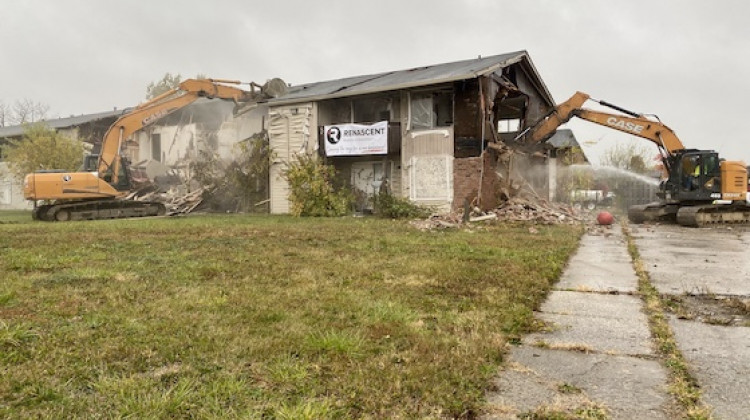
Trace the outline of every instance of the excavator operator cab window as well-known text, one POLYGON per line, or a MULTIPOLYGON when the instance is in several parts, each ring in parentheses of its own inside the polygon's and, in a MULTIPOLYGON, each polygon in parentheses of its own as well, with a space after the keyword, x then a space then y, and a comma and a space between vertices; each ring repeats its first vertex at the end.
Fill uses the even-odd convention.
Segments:
POLYGON ((701 160, 699 155, 688 155, 683 157, 681 165, 683 173, 683 181, 682 183, 685 190, 696 190, 699 186, 699 180, 701 173, 701 160))
POLYGON ((131 186, 130 181, 129 166, 130 162, 127 158, 121 156, 117 158, 120 159, 120 163, 118 166, 118 174, 116 183, 111 183, 112 186, 119 191, 124 191, 128 190, 131 186))
POLYGON ((710 176, 719 176, 719 170, 720 164, 719 159, 717 155, 708 155, 703 157, 703 174, 710 176))
POLYGON ((95 155, 86 155, 84 158, 83 164, 79 171, 82 172, 95 172, 99 169, 97 168, 98 162, 99 155, 93 154, 95 155))

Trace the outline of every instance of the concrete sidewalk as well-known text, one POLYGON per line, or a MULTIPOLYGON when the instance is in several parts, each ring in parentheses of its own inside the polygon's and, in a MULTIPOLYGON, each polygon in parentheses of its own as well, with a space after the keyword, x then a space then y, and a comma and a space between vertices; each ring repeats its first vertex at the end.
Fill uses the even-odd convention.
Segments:
POLYGON ((667 373, 658 360, 653 349, 646 317, 639 297, 633 295, 637 289, 637 280, 620 226, 612 226, 605 235, 586 234, 567 268, 536 316, 550 326, 550 331, 528 335, 519 346, 515 346, 510 350, 508 362, 496 381, 496 391, 487 396, 491 412, 485 419, 513 419, 522 414, 546 409, 573 412, 577 409, 605 409, 611 419, 668 419, 673 402, 667 393, 667 373))
POLYGON ((726 311, 724 304, 729 297, 750 303, 750 231, 747 227, 734 229, 727 227, 699 229, 685 229, 677 226, 663 225, 634 228, 633 233, 642 260, 648 271, 652 283, 662 295, 670 295, 683 299, 689 296, 703 298, 700 308, 685 319, 669 316, 669 322, 679 348, 701 387, 702 401, 712 407, 714 419, 720 420, 750 420, 750 326, 747 314, 735 313, 740 322, 727 322, 731 317, 710 321, 726 311))

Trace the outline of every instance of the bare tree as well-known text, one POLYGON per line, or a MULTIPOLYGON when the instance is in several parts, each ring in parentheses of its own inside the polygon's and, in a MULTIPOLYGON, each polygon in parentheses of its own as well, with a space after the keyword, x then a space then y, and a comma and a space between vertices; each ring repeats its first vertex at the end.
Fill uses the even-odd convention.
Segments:
POLYGON ((606 150, 601 159, 602 166, 610 166, 619 168, 638 173, 646 173, 654 169, 655 165, 646 163, 653 161, 648 157, 657 153, 642 145, 628 144, 619 143, 606 150))
POLYGON ((47 117, 47 113, 49 110, 49 106, 40 102, 35 102, 26 98, 25 99, 16 101, 13 106, 12 114, 11 122, 17 125, 36 122, 43 120, 47 117))
POLYGON ((3 102, 0 102, 0 127, 4 127, 9 124, 10 124, 12 118, 11 111, 10 107, 3 102))

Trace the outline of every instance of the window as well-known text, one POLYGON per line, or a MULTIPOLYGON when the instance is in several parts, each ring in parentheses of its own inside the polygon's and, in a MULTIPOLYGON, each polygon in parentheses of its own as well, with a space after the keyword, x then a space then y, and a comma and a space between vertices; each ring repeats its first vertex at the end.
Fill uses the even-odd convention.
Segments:
POLYGON ((363 123, 372 123, 391 119, 391 114, 390 110, 391 106, 391 101, 387 98, 369 98, 367 99, 361 99, 353 101, 354 115, 354 122, 363 123))
POLYGON ((330 123, 334 124, 347 123, 352 122, 352 116, 351 101, 347 100, 336 100, 338 101, 329 102, 328 108, 330 113, 330 123))
POLYGON ((151 158, 157 161, 161 161, 161 138, 160 134, 151 134, 151 158))
POLYGON ((434 92, 419 92, 410 94, 410 126, 412 130, 416 130, 450 126, 453 122, 453 103, 452 92, 448 91, 436 91, 434 92))
POLYGON ((520 119, 502 119, 498 121, 498 133, 508 133, 515 132, 519 131, 520 125, 520 119))

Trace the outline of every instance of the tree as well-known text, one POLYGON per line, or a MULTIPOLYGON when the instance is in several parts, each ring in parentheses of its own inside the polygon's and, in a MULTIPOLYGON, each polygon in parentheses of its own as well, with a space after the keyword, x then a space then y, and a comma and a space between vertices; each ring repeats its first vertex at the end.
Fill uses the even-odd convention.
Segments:
POLYGON ((21 180, 27 174, 42 169, 59 169, 69 171, 73 171, 80 167, 84 152, 84 144, 78 140, 67 137, 41 123, 25 124, 23 138, 19 140, 12 140, 7 144, 2 146, 4 159, 9 165, 10 172, 21 180))
POLYGON ((601 160, 602 166, 609 166, 623 169, 637 173, 644 174, 654 169, 654 166, 649 166, 645 163, 650 161, 649 156, 652 154, 649 149, 642 145, 638 145, 631 143, 618 143, 606 150, 601 160))
POLYGON ((18 125, 26 123, 32 123, 44 120, 47 116, 49 109, 49 105, 27 99, 15 101, 12 107, 0 102, 0 127, 8 125, 18 125))
POLYGON ((9 106, 2 102, 0 102, 0 127, 4 127, 8 124, 9 124, 12 118, 11 114, 11 110, 9 106))
POLYGON ((182 80, 181 74, 172 75, 172 74, 168 72, 158 81, 149 83, 146 89, 146 99, 152 99, 162 94, 178 87, 182 80))
MULTIPOLYGON (((174 75, 168 72, 162 77, 162 79, 156 82, 150 82, 146 89, 147 92, 146 99, 152 99, 170 90, 178 88, 180 83, 183 81, 181 76, 179 73, 174 75)), ((203 74, 199 74, 194 78, 199 79, 206 79, 207 77, 203 74)))

